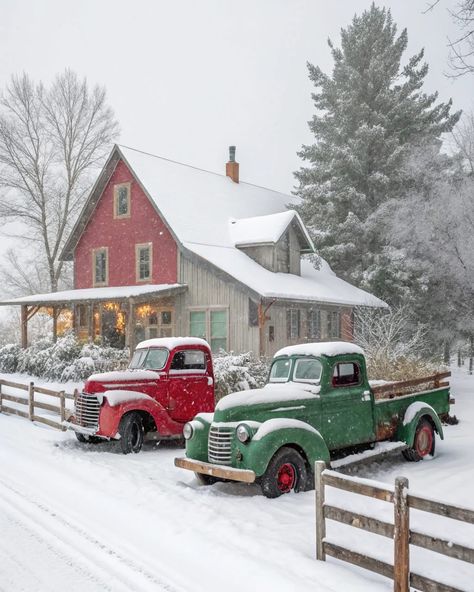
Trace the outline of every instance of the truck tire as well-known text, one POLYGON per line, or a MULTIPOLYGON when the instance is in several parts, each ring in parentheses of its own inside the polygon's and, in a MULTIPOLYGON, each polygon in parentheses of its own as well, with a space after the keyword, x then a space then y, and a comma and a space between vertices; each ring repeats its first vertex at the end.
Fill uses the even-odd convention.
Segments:
POLYGON ((213 484, 219 481, 221 481, 222 480, 218 478, 211 475, 204 474, 195 472, 195 476, 201 485, 208 486, 213 484))
POLYGON ((82 443, 97 444, 104 440, 102 440, 102 438, 82 434, 78 432, 75 432, 75 435, 78 441, 82 443))
POLYGON ((136 412, 130 412, 123 416, 119 425, 120 440, 119 441, 120 449, 123 454, 138 453, 142 448, 144 437, 144 428, 142 418, 140 414, 136 412))
POLYGON ((289 447, 281 447, 274 455, 270 461, 266 470, 260 480, 260 483, 263 494, 268 498, 275 498, 292 490, 296 492, 304 491, 307 481, 307 473, 304 459, 297 451, 289 447))
POLYGON ((407 461, 414 462, 418 462, 428 455, 434 455, 435 447, 435 436, 433 426, 427 419, 421 418, 416 429, 413 445, 412 447, 402 451, 403 456, 407 461))

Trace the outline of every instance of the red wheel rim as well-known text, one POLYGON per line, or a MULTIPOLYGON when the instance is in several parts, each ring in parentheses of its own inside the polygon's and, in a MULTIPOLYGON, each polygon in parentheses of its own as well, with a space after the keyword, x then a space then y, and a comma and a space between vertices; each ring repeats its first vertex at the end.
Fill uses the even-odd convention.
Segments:
POLYGON ((431 453, 433 442, 433 434, 432 429, 428 426, 422 426, 418 431, 416 437, 416 451, 420 457, 426 456, 431 453))
POLYGON ((295 469, 293 465, 289 463, 284 463, 286 464, 281 465, 278 471, 277 478, 277 485, 280 492, 284 493, 288 493, 294 487, 296 479, 296 473, 295 469))

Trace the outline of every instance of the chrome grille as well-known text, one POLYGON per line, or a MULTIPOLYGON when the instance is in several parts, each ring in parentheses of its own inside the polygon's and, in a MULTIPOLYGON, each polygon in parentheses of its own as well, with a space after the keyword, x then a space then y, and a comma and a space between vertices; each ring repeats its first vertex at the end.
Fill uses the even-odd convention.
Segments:
POLYGON ((75 423, 80 426, 94 429, 98 429, 100 406, 98 399, 95 396, 87 395, 81 392, 76 399, 75 404, 75 423))
POLYGON ((229 465, 231 464, 232 440, 234 429, 231 428, 211 426, 209 433, 208 446, 208 457, 210 462, 216 464, 229 465))

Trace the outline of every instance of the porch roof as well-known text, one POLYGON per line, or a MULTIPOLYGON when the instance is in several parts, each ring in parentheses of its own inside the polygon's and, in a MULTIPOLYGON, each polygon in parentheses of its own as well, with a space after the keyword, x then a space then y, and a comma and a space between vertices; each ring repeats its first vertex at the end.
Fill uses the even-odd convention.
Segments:
POLYGON ((187 284, 148 284, 140 286, 124 286, 77 289, 48 293, 32 295, 9 300, 0 301, 0 306, 15 305, 49 306, 62 305, 72 302, 77 303, 85 303, 95 301, 109 301, 126 300, 130 298, 135 298, 143 301, 144 299, 156 296, 164 297, 178 294, 186 290, 187 284))

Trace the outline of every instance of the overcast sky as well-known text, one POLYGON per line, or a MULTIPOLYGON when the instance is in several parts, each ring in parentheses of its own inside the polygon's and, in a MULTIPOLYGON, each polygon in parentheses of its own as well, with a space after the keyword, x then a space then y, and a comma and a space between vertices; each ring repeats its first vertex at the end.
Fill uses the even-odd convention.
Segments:
MULTIPOLYGON (((369 0, 240 0, 231 2, 226 0, 84 0, 72 2, 65 0, 0 0, 0 86, 4 86, 11 74, 25 71, 37 80, 50 81, 56 73, 68 67, 87 77, 90 83, 101 83, 107 88, 109 101, 121 125, 121 143, 211 170, 224 171, 228 144, 236 144, 242 179, 290 193, 294 183, 292 172, 300 165, 296 153, 302 144, 312 141, 306 124, 314 112, 310 94, 312 89, 307 75, 306 62, 310 61, 329 73, 333 67, 326 38, 339 43, 339 29, 348 25, 354 15, 370 5, 369 0)), ((430 68, 426 90, 439 90, 442 101, 452 97, 456 108, 472 110, 474 77, 466 77, 453 81, 443 75, 447 70, 447 38, 456 36, 456 29, 446 9, 455 5, 454 0, 441 0, 435 10, 422 14, 427 5, 425 0, 393 0, 378 4, 390 7, 399 29, 408 28, 409 46, 407 57, 424 47, 430 68)))

